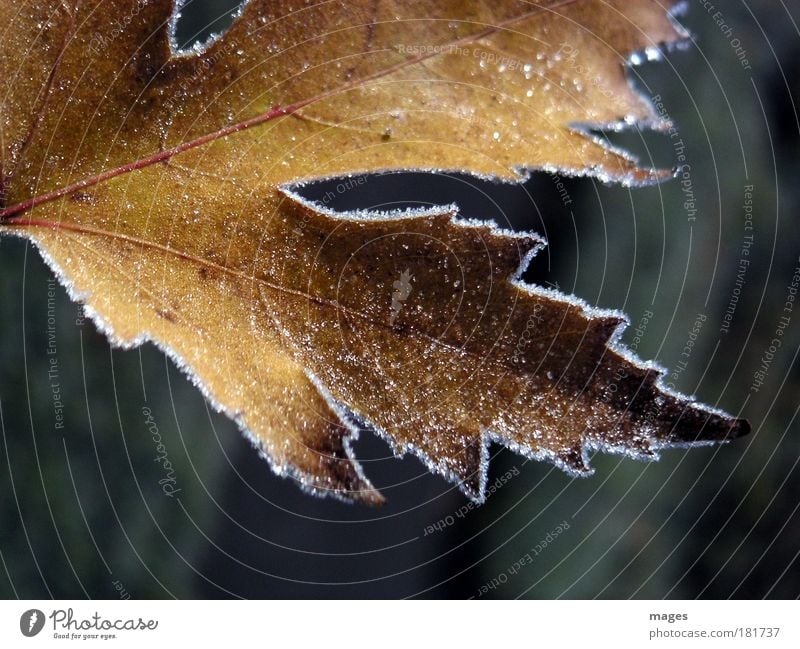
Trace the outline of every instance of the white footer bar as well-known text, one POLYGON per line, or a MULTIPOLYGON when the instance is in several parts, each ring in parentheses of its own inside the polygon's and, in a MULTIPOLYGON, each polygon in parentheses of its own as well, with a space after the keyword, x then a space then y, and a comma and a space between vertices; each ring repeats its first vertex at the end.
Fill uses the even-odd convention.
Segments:
POLYGON ((260 647, 295 647, 400 648, 450 646, 495 648, 501 643, 518 642, 524 646, 571 647, 609 642, 615 649, 668 646, 765 647, 800 647, 800 604, 795 601, 469 601, 84 601, 5 601, 0 603, 0 647, 80 646, 148 647, 182 646, 185 641, 201 641, 203 647, 215 644, 258 641, 260 647))

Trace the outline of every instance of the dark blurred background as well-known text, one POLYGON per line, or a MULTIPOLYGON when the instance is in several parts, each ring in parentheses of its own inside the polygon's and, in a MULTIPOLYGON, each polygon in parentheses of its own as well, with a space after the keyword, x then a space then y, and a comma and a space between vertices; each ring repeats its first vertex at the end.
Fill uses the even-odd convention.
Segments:
MULTIPOLYGON (((751 391, 755 374, 775 334, 800 252, 796 221, 800 199, 797 102, 800 85, 799 4, 765 1, 724 3, 725 32, 700 2, 690 1, 681 22, 694 34, 690 47, 631 70, 631 78, 647 96, 659 95, 686 148, 689 180, 630 190, 583 179, 563 181, 540 172, 520 186, 499 185, 464 176, 382 175, 338 196, 329 206, 341 209, 458 202, 463 214, 545 234, 551 245, 534 260, 527 279, 561 288, 599 306, 624 310, 634 324, 624 337, 643 356, 673 369, 675 388, 751 420, 754 434, 727 447, 665 451, 661 461, 649 464, 597 455, 593 479, 574 480, 547 464, 532 463, 494 446, 489 483, 508 472, 518 473, 480 508, 467 509, 463 495, 411 458, 393 459, 386 444, 365 431, 355 447, 369 475, 389 500, 377 511, 306 496, 290 481, 275 477, 229 420, 210 411, 199 392, 152 344, 133 351, 113 350, 57 285, 38 254, 26 242, 5 238, 0 242, 1 290, 0 596, 29 598, 306 597, 756 598, 800 596, 800 439, 798 435, 800 308, 795 312, 759 391, 751 391), (65 428, 56 430, 48 370, 48 292, 53 302, 65 428), (179 498, 166 497, 157 482, 165 475, 141 409, 146 400, 172 462, 179 498), (753 185, 753 231, 745 231, 745 186, 753 185), (753 234, 749 266, 737 285, 742 245, 753 234), (682 354, 697 319, 703 322, 688 360, 682 354), (739 296, 728 333, 720 332, 725 313, 739 296)), ((178 36, 185 45, 224 28, 236 3, 193 0, 183 11, 178 36)), ((677 164, 676 138, 635 132, 604 134, 657 167, 677 164)), ((307 196, 324 196, 326 186, 306 187, 307 196)))

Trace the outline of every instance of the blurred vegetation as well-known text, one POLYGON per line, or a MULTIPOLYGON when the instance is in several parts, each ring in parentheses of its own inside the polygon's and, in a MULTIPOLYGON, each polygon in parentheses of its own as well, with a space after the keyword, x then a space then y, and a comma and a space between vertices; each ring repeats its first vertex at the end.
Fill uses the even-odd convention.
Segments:
MULTIPOLYGON (((799 126, 795 109, 800 82, 800 12, 763 1, 725 5, 725 13, 753 68, 744 70, 728 38, 697 2, 681 20, 693 31, 694 43, 660 63, 636 67, 630 74, 646 94, 659 96, 686 147, 697 212, 690 222, 680 182, 630 190, 583 180, 566 180, 571 204, 565 206, 552 176, 537 173, 522 186, 499 185, 462 176, 430 178, 401 173, 378 177, 338 198, 335 208, 458 202, 464 214, 546 234, 551 244, 533 263, 527 278, 579 295, 594 305, 626 311, 635 325, 648 310, 653 313, 638 342, 637 352, 675 371, 698 313, 706 320, 675 387, 752 420, 752 436, 726 447, 664 452, 661 462, 646 464, 598 454, 594 479, 575 481, 549 465, 532 463, 496 447, 489 481, 518 466, 520 475, 462 518, 455 515, 467 501, 414 459, 395 460, 384 444, 366 431, 355 447, 368 473, 390 498, 385 509, 373 511, 304 496, 291 481, 275 478, 228 419, 211 412, 198 391, 152 344, 133 351, 114 351, 59 286, 48 297, 52 276, 33 247, 13 238, 0 241, 3 343, 0 347, 0 396, 3 442, 0 448, 0 593, 6 597, 117 597, 120 586, 133 597, 471 597, 491 589, 485 597, 587 598, 798 597, 800 543, 797 411, 800 312, 795 314, 760 392, 751 392, 752 377, 775 331, 800 250, 793 219, 798 209, 799 126), (734 290, 744 237, 744 185, 755 185, 754 240, 744 286, 729 333, 718 331, 734 290), (48 348, 48 308, 56 310, 55 335, 65 426, 55 427, 48 348), (166 476, 142 409, 149 407, 174 471, 179 498, 165 496, 158 481, 166 476), (538 546, 536 557, 517 570, 512 566, 538 546), (440 521, 445 529, 425 536, 425 528, 440 521), (570 528, 553 536, 563 520, 570 528)), ((185 7, 179 39, 185 44, 224 28, 234 4, 197 0, 185 7)), ((635 132, 607 136, 661 166, 675 163, 674 138, 635 132)), ((324 195, 325 186, 308 187, 307 195, 324 195)))

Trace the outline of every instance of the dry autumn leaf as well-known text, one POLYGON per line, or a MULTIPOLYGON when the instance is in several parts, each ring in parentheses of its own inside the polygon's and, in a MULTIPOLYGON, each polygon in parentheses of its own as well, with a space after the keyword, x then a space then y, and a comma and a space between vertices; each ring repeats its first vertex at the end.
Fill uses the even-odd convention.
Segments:
POLYGON ((151 340, 168 352, 216 406, 238 421, 278 473, 295 476, 307 490, 370 503, 382 501, 352 456, 349 442, 362 422, 386 437, 398 453, 410 450, 477 500, 483 497, 488 443, 495 440, 529 457, 551 460, 573 473, 588 473, 587 453, 594 448, 648 458, 660 447, 726 440, 748 432, 747 423, 663 389, 659 368, 637 361, 616 341, 624 322, 620 314, 592 310, 575 299, 520 282, 517 277, 543 240, 457 219, 454 207, 414 213, 340 215, 303 200, 294 189, 310 179, 393 169, 458 170, 518 182, 526 169, 551 169, 637 184, 662 178, 588 136, 574 125, 635 123, 666 127, 627 82, 624 63, 632 53, 675 41, 682 36, 661 2, 650 0, 437 2, 251 0, 225 36, 189 52, 177 52, 170 36, 174 21, 172 0, 20 3, 0 0, 2 231, 30 239, 114 344, 127 348, 151 340))

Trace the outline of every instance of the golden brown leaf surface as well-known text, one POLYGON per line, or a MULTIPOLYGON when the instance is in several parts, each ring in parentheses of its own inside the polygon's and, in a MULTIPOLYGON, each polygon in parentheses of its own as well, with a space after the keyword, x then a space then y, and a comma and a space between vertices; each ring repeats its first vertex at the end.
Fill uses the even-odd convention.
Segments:
POLYGON ((377 504, 382 499, 363 475, 348 446, 359 419, 386 435, 398 452, 411 450, 475 498, 482 497, 487 443, 495 439, 530 457, 547 458, 574 472, 586 472, 587 451, 594 447, 649 457, 657 447, 734 437, 747 431, 747 424, 659 389, 659 372, 627 357, 612 340, 622 326, 620 316, 587 312, 577 301, 512 281, 541 241, 459 221, 449 209, 417 215, 334 215, 297 197, 290 185, 316 178, 393 169, 458 170, 518 181, 527 169, 551 169, 637 184, 664 177, 585 136, 576 125, 637 122, 657 128, 665 126, 626 81, 624 62, 633 52, 680 38, 662 3, 651 0, 336 2, 250 1, 229 32, 199 52, 175 53, 169 37, 173 8, 170 0, 18 3, 0 0, 0 30, 3 229, 34 241, 115 344, 129 346, 151 339, 168 351, 218 406, 238 421, 278 473, 295 475, 307 489, 377 504))

